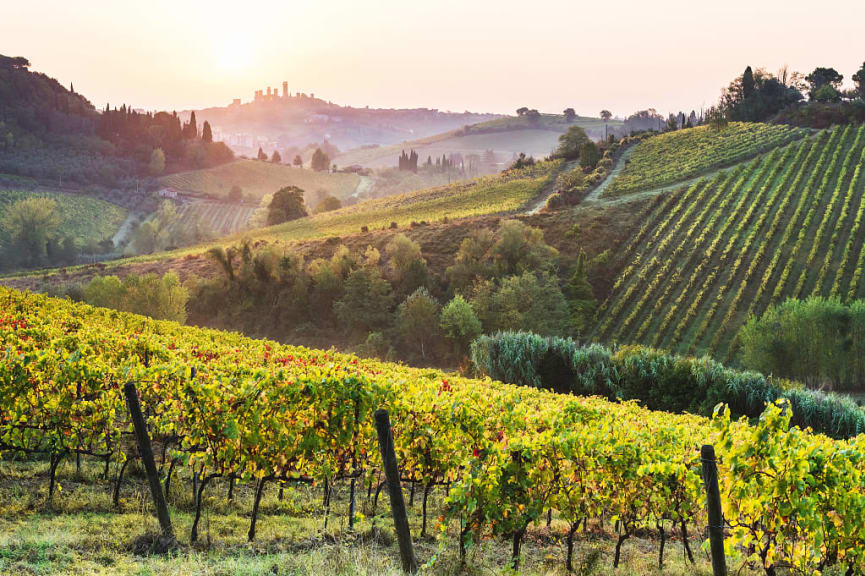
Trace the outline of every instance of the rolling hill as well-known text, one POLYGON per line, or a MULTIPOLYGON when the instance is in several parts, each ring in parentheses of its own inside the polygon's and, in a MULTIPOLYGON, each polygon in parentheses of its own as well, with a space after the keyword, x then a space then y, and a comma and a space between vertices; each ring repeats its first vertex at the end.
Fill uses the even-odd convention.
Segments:
POLYGON ((865 127, 848 126, 835 128, 775 149, 748 162, 674 192, 659 204, 619 256, 626 265, 599 311, 593 337, 599 341, 637 342, 679 351, 706 353, 720 359, 733 360, 737 354, 737 332, 751 314, 761 314, 768 306, 789 297, 806 298, 811 295, 834 296, 846 301, 865 296, 862 217, 865 212, 865 182, 861 174, 865 161, 865 127))
MULTIPOLYGON (((463 156, 475 155, 479 157, 481 173, 494 173, 508 166, 516 154, 523 153, 540 159, 548 155, 557 147, 559 136, 572 125, 582 126, 594 138, 604 138, 604 120, 579 116, 572 122, 567 122, 562 115, 543 114, 537 122, 524 117, 505 117, 464 127, 460 129, 426 138, 407 141, 389 146, 369 147, 346 151, 334 160, 340 165, 360 165, 373 168, 395 167, 401 151, 416 150, 422 162, 428 157, 434 158, 457 153, 463 156)), ((622 122, 610 121, 609 127, 619 126, 622 122)))
MULTIPOLYGON (((369 145, 387 145, 450 131, 466 125, 494 119, 499 115, 467 112, 457 113, 424 108, 412 109, 383 109, 343 106, 318 98, 314 94, 280 93, 276 89, 270 94, 260 94, 252 101, 243 103, 237 102, 229 106, 200 109, 195 111, 199 123, 207 119, 213 127, 216 136, 223 139, 238 152, 253 155, 261 145, 268 153, 304 147, 308 144, 325 140, 343 150, 369 145)), ((180 114, 185 121, 192 112, 187 110, 180 114)))
POLYGON ((245 195, 258 199, 265 195, 274 193, 281 188, 290 185, 298 186, 309 194, 322 190, 341 199, 353 194, 360 182, 360 177, 354 174, 316 172, 308 169, 301 169, 282 164, 246 159, 240 159, 212 168, 178 173, 165 176, 160 179, 160 183, 185 191, 208 195, 217 198, 225 198, 233 186, 239 186, 245 195))
POLYGON ((0 247, 5 241, 6 232, 2 226, 3 218, 9 206, 25 198, 42 197, 54 200, 57 204, 57 211, 60 217, 60 223, 58 234, 60 238, 71 237, 81 246, 112 238, 126 217, 127 212, 124 208, 96 198, 88 196, 55 192, 40 192, 0 189, 0 247))
POLYGON ((805 135, 806 131, 783 125, 735 122, 720 130, 707 126, 664 133, 645 140, 634 147, 621 174, 613 180, 604 193, 605 197, 615 197, 641 190, 659 187, 683 181, 716 169, 733 165, 805 135))

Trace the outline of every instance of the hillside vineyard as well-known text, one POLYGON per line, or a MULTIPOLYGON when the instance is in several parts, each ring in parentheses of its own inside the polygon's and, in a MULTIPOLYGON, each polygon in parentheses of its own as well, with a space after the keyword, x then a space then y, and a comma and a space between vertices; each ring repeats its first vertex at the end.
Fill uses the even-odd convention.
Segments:
MULTIPOLYGON (((52 461, 77 453, 111 462, 135 457, 121 387, 126 381, 136 381, 152 435, 174 466, 197 472, 199 478, 230 477, 258 483, 294 481, 325 482, 371 481, 380 466, 371 413, 382 406, 390 411, 396 449, 404 477, 429 488, 445 485, 448 489, 439 521, 443 535, 454 525, 462 548, 485 535, 514 535, 516 554, 526 526, 551 508, 574 526, 600 516, 616 519, 621 525, 616 557, 626 537, 637 530, 664 525, 683 529, 705 525, 698 447, 704 443, 715 443, 720 461, 720 481, 734 554, 750 549, 808 573, 830 562, 865 570, 865 548, 860 521, 864 513, 865 435, 843 442, 789 427, 790 412, 785 405, 769 406, 756 425, 731 420, 722 406, 712 419, 650 411, 631 403, 616 403, 470 379, 327 352, 318 352, 211 330, 193 328, 2 288, 0 292, 0 450, 48 454, 52 461)), ((577 530, 570 530, 569 547, 577 530)))
POLYGON ((865 157, 865 127, 846 126, 822 131, 679 190, 655 206, 646 222, 620 255, 629 262, 615 282, 610 296, 599 308, 594 336, 601 341, 638 342, 686 353, 711 353, 715 358, 733 360, 738 350, 737 334, 749 316, 762 314, 767 307, 789 298, 806 298, 813 295, 836 296, 847 302, 865 296, 862 273, 865 262, 862 226, 865 186, 861 172, 865 157))

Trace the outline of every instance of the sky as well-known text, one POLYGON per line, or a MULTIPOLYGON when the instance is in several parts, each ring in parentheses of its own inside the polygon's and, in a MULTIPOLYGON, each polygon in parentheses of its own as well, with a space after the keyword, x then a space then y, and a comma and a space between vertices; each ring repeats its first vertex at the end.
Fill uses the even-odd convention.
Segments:
POLYGON ((522 105, 557 114, 568 106, 589 117, 607 108, 619 116, 650 107, 665 112, 703 108, 716 102, 722 88, 748 65, 774 71, 783 65, 805 73, 817 66, 832 66, 845 76, 845 86, 865 60, 865 0, 836 0, 819 4, 808 0, 732 0, 710 3, 692 0, 536 1, 442 0, 423 2, 409 0, 199 1, 2 0, 0 54, 29 58, 33 70, 44 72, 88 97, 98 107, 125 103, 137 108, 177 110, 227 105, 234 98, 250 101, 255 90, 288 82, 290 92, 310 92, 339 104, 376 107, 427 107, 441 110, 510 113, 522 105))

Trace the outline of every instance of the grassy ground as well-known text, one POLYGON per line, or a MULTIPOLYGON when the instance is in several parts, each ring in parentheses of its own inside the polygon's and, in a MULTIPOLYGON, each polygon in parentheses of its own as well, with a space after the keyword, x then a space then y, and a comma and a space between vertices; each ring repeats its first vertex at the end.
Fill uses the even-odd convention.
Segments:
POLYGON ((92 241, 97 242, 113 236, 126 217, 127 211, 121 207, 92 197, 60 193, 47 193, 0 189, 0 242, 3 242, 6 233, 2 226, 2 220, 9 206, 20 200, 31 197, 45 197, 55 200, 60 221, 59 233, 61 237, 69 236, 75 239, 80 246, 92 241))
POLYGON ((355 174, 331 174, 296 168, 287 165, 253 160, 240 159, 233 162, 208 169, 185 172, 164 176, 161 180, 163 185, 176 187, 181 190, 207 194, 217 197, 225 197, 234 185, 240 186, 244 194, 259 198, 267 194, 271 194, 285 186, 294 185, 299 187, 309 194, 323 190, 339 198, 347 197, 354 192, 361 179, 355 174))
MULTIPOLYGON (((336 486, 326 531, 321 488, 308 486, 286 488, 283 500, 278 499, 278 486, 271 484, 264 492, 254 545, 246 542, 253 487, 238 483, 233 501, 227 499, 227 484, 218 480, 207 487, 198 544, 188 543, 193 511, 190 479, 174 477, 169 502, 181 547, 166 555, 153 554, 148 542, 159 527, 150 510, 146 483, 131 465, 122 485, 119 508, 112 506, 112 484, 101 479, 102 463, 86 461, 79 475, 72 461, 64 462, 57 471, 61 489, 50 506, 46 501, 47 464, 42 462, 0 462, 0 574, 151 575, 400 575, 398 549, 394 540, 385 492, 381 496, 375 516, 365 490, 358 492, 359 512, 365 515, 351 531, 346 520, 348 489, 343 485, 336 486)), ((654 534, 632 538, 623 545, 621 568, 612 570, 615 539, 608 521, 605 532, 596 524, 589 524, 589 533, 578 536, 574 563, 586 574, 667 575, 711 574, 710 566, 696 539, 691 542, 697 565, 688 564, 679 538, 667 541, 664 570, 658 571, 658 541, 654 534)), ((469 551, 466 567, 460 567, 454 531, 448 531, 438 540, 431 537, 420 538, 420 490, 409 515, 417 554, 422 564, 436 558, 423 572, 435 575, 459 574, 484 575, 510 574, 510 541, 486 540, 469 551)), ((521 575, 564 575, 564 523, 555 517, 550 529, 543 523, 530 527, 523 550, 521 575)), ((438 490, 430 497, 431 524, 434 528, 443 495, 438 490)))

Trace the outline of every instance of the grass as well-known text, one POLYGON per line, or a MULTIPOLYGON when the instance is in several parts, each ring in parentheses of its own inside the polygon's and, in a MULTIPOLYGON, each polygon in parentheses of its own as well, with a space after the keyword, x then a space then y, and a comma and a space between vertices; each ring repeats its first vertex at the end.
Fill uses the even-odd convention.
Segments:
POLYGON ((225 197, 234 185, 240 186, 245 194, 258 198, 275 192, 284 186, 296 185, 308 193, 323 190, 339 198, 343 198, 353 194, 361 179, 356 174, 330 173, 317 172, 310 169, 301 169, 282 164, 244 159, 239 159, 232 162, 212 168, 185 172, 164 176, 160 180, 163 185, 176 187, 181 190, 206 194, 216 197, 225 197))
MULTIPOLYGON (((219 480, 207 488, 198 544, 191 545, 188 539, 193 513, 190 478, 173 477, 169 505, 180 547, 166 555, 153 554, 146 544, 159 527, 150 510, 148 487, 135 465, 131 465, 122 485, 119 508, 112 506, 111 483, 99 478, 103 464, 85 459, 81 475, 77 473, 73 462, 67 460, 57 469, 61 489, 49 506, 45 498, 47 463, 38 461, 0 461, 0 574, 150 575, 400 575, 398 549, 394 539, 385 491, 381 494, 375 516, 365 490, 358 494, 358 509, 364 516, 351 531, 346 524, 347 487, 336 485, 327 530, 323 529, 324 514, 320 486, 287 487, 282 501, 274 484, 265 490, 254 544, 246 543, 253 485, 238 483, 233 501, 227 499, 227 486, 219 480)), ((420 538, 420 497, 408 508, 416 553, 423 564, 436 557, 424 574, 510 575, 510 543, 488 539, 469 551, 466 566, 461 569, 456 552, 456 526, 452 527, 437 540, 431 537, 420 538)), ((544 522, 530 527, 523 549, 522 575, 532 576, 565 574, 563 538, 567 525, 555 517, 549 529, 544 522)), ((575 556, 576 565, 593 565, 582 574, 610 574, 615 541, 609 521, 604 532, 599 525, 589 524, 589 533, 578 535, 575 556)), ((657 542, 654 534, 643 534, 626 542, 619 574, 644 576, 657 573, 657 542)), ((697 541, 692 541, 697 566, 686 563, 680 539, 667 540, 663 575, 711 575, 711 568, 697 541)), ((431 495, 430 510, 439 511, 442 495, 440 489, 431 495)))
POLYGON ((45 197, 57 201, 57 211, 61 220, 59 231, 61 237, 69 236, 75 239, 80 246, 112 237, 126 218, 127 212, 124 208, 93 197, 61 193, 33 192, 32 191, 8 190, 0 190, 0 243, 8 232, 2 228, 2 220, 9 207, 16 202, 30 197, 45 197))
POLYGON ((683 181, 716 169, 733 165, 805 135, 806 131, 784 125, 773 125, 735 122, 720 131, 708 126, 704 126, 664 133, 647 139, 636 145, 625 168, 604 192, 604 196, 613 197, 683 181))
POLYGON ((193 202, 181 204, 178 208, 180 216, 179 226, 187 226, 191 224, 197 219, 217 236, 222 236, 241 232, 249 227, 249 220, 257 207, 246 204, 241 205, 218 202, 193 202))

